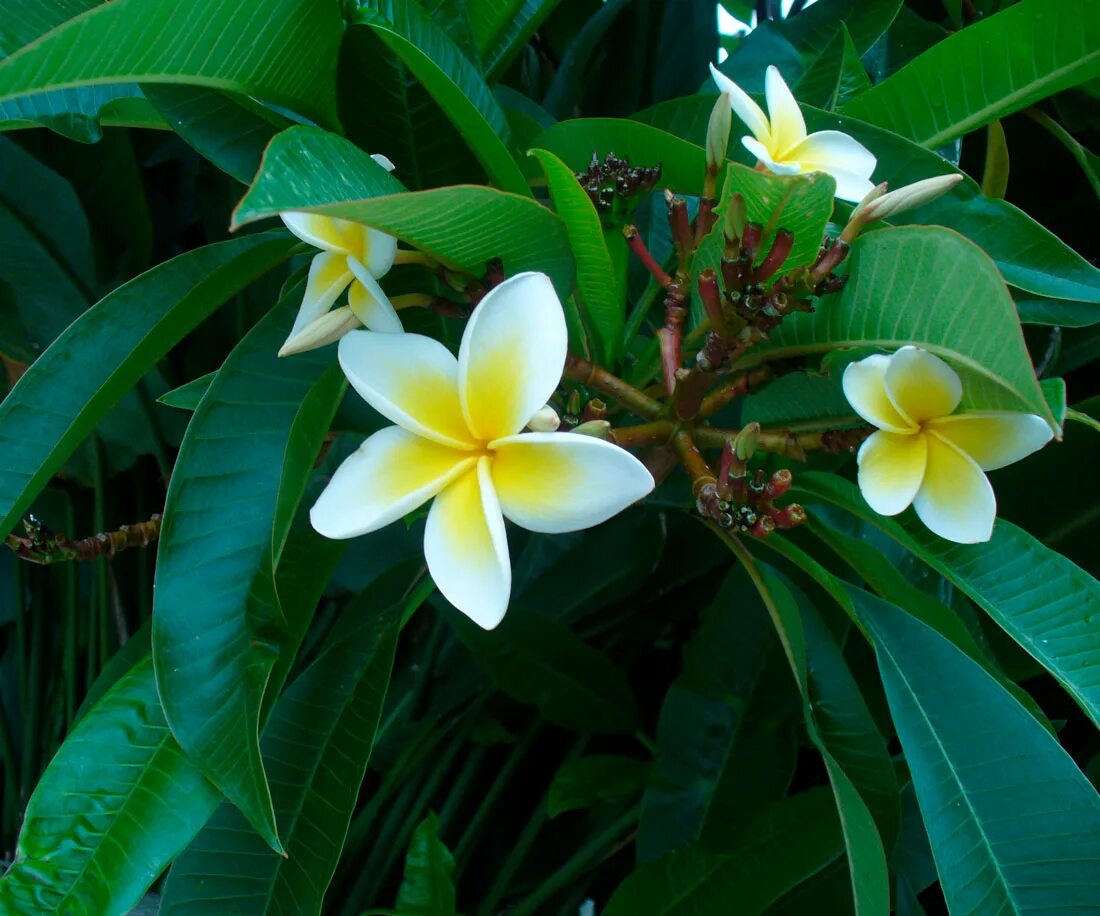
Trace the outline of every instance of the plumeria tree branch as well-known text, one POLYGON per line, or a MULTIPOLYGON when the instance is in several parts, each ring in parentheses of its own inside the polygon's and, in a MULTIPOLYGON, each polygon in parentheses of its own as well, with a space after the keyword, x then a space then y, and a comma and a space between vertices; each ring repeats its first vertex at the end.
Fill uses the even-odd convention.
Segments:
POLYGON ((129 525, 124 525, 115 531, 103 532, 77 540, 71 540, 64 534, 51 532, 32 516, 23 521, 25 535, 7 534, 5 544, 21 559, 40 565, 48 565, 61 562, 94 560, 99 557, 111 557, 120 551, 129 548, 143 548, 156 541, 160 533, 162 519, 159 514, 153 514, 149 520, 129 525))

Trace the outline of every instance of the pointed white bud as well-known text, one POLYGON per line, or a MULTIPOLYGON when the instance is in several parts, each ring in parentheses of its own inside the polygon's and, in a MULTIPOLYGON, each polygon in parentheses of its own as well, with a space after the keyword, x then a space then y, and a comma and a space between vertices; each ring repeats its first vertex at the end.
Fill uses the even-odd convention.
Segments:
POLYGON ((344 336, 349 331, 363 326, 349 306, 342 306, 320 316, 308 324, 297 333, 289 337, 278 352, 278 356, 282 357, 315 349, 333 342, 344 336))
POLYGON ((723 92, 719 96, 710 115, 706 138, 706 160, 707 172, 716 173, 724 163, 726 158, 732 122, 732 111, 728 92, 723 92))
POLYGON ((379 154, 372 154, 371 158, 388 172, 393 172, 395 168, 395 164, 387 157, 383 154, 379 154))
POLYGON ((865 221, 884 219, 901 212, 921 206, 943 195, 963 179, 963 174, 951 174, 927 179, 910 184, 889 192, 868 204, 861 204, 862 216, 865 221))
POLYGON ((527 425, 527 429, 533 432, 556 432, 560 425, 560 418, 552 406, 548 404, 537 410, 527 425))

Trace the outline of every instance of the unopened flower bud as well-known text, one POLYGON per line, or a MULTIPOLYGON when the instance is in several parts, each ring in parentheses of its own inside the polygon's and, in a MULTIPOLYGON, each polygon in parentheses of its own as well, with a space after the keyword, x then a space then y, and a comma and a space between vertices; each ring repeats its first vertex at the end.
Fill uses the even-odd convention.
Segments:
POLYGON ((527 428, 533 432, 555 432, 560 427, 561 421, 559 416, 552 406, 548 404, 537 410, 528 423, 527 428))
POLYGON ((889 192, 865 205, 861 205, 863 221, 886 219, 901 212, 921 206, 934 200, 947 192, 963 179, 962 174, 950 174, 927 179, 910 184, 889 192))
POLYGON ((724 236, 727 242, 741 239, 744 234, 747 220, 747 211, 744 199, 739 193, 735 193, 730 198, 727 204, 724 216, 723 230, 724 236))
POLYGON ((586 435, 595 438, 613 441, 613 436, 611 432, 611 424, 606 420, 590 420, 575 427, 571 432, 574 434, 586 435))
POLYGON ((759 423, 754 422, 747 425, 739 432, 734 441, 733 448, 738 460, 745 463, 753 456, 759 440, 760 432, 760 427, 759 423))
POLYGON ((709 118, 706 140, 706 161, 707 173, 716 174, 726 159, 731 128, 732 112, 728 93, 721 93, 718 98, 709 118))
POLYGON ((362 323, 354 314, 349 306, 342 306, 318 317, 290 336, 278 351, 278 356, 283 357, 315 349, 338 340, 351 330, 362 327, 362 323))

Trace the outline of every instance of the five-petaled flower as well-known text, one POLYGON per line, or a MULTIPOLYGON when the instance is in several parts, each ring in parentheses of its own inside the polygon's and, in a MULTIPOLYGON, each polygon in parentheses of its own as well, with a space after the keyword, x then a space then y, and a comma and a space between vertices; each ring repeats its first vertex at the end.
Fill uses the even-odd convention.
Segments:
POLYGON ((329 538, 350 538, 382 528, 435 497, 426 521, 424 548, 429 571, 444 597, 486 630, 501 622, 509 600, 511 573, 504 518, 536 532, 557 533, 582 529, 604 521, 646 495, 655 486, 651 474, 634 456, 610 442, 572 433, 521 433, 528 421, 545 405, 560 381, 566 357, 567 335, 562 307, 548 276, 524 272, 495 287, 478 305, 465 328, 457 359, 439 342, 417 334, 387 335, 355 330, 339 341, 339 360, 352 385, 369 404, 396 424, 372 435, 341 465, 311 511, 312 526, 329 538))
POLYGON ((754 135, 742 137, 742 144, 774 174, 827 173, 836 180, 836 197, 853 202, 862 200, 874 186, 870 179, 877 162, 875 156, 855 139, 840 131, 826 130, 809 135, 799 106, 776 66, 767 67, 765 82, 768 116, 737 84, 711 64, 711 72, 720 92, 729 94, 732 109, 754 135))
MULTIPOLYGON (((351 330, 364 326, 374 331, 400 333, 403 329, 396 312, 377 280, 386 274, 393 265, 397 250, 397 238, 352 221, 306 212, 285 212, 280 215, 287 228, 300 239, 322 250, 312 259, 302 304, 291 331, 278 355, 285 356, 319 347, 338 339, 351 330), (348 289, 348 305, 329 311, 344 289, 348 289)), ((378 154, 371 157, 390 172, 395 166, 385 157, 378 154)))
POLYGON ((873 355, 847 366, 843 378, 844 394, 857 413, 879 429, 864 442, 858 454, 858 483, 870 508, 882 515, 896 515, 912 504, 926 526, 941 537, 960 543, 977 543, 990 539, 996 511, 995 495, 984 472, 1006 466, 1038 450, 1052 438, 1052 430, 1041 417, 1024 413, 983 410, 954 413, 962 398, 962 385, 956 372, 933 353, 909 345, 890 355, 873 355))

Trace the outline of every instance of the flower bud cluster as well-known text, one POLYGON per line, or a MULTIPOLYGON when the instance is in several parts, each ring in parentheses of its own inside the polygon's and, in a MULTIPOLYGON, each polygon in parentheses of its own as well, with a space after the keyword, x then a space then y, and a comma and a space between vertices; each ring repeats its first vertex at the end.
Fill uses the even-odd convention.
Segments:
POLYGON ((605 220, 614 218, 619 212, 628 209, 630 201, 637 195, 649 191, 655 186, 661 175, 661 166, 647 167, 633 167, 626 158, 617 157, 614 153, 608 153, 602 163, 594 152, 587 171, 576 173, 576 178, 588 195, 596 209, 605 220))

